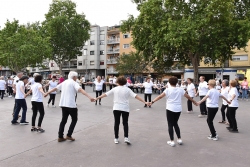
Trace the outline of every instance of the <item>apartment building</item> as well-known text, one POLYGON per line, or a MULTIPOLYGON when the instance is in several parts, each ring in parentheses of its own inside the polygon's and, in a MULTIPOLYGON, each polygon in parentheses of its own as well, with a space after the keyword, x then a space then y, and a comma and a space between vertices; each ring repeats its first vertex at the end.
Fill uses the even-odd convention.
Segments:
POLYGON ((92 25, 94 26, 91 26, 90 36, 89 40, 85 42, 85 44, 83 48, 82 55, 77 57, 77 71, 80 75, 84 75, 86 79, 90 79, 99 75, 101 76, 105 76, 107 71, 106 72, 107 66, 106 56, 107 50, 107 35, 106 37, 108 27, 101 27, 97 25, 92 25))

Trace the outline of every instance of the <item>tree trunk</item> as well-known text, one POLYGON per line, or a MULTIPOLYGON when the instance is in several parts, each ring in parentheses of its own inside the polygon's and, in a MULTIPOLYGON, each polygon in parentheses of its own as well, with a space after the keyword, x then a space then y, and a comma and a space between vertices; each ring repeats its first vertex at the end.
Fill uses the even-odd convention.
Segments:
POLYGON ((63 65, 62 63, 60 64, 59 65, 59 71, 60 75, 63 75, 62 69, 63 65))
POLYGON ((194 71, 194 83, 198 82, 199 81, 198 77, 199 79, 198 73, 199 59, 197 55, 192 55, 191 57, 190 55, 192 63, 194 71))

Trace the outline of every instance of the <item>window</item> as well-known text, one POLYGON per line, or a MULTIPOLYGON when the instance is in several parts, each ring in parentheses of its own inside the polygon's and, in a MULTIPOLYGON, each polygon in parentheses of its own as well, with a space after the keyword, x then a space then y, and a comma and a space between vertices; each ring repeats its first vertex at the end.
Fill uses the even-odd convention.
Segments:
POLYGON ((95 35, 95 31, 91 31, 90 35, 91 33, 91 35, 95 35))
POLYGON ((84 49, 83 51, 83 55, 86 56, 87 54, 87 49, 84 49))
POLYGON ((94 65, 94 61, 90 61, 90 65, 94 65))
POLYGON ((90 45, 95 45, 95 41, 90 41, 90 45))
POLYGON ((128 44, 124 44, 123 47, 125 49, 130 47, 130 45, 128 44))
POLYGON ((129 38, 131 36, 128 34, 123 34, 123 38, 129 38))
POLYGON ((88 41, 86 41, 84 45, 87 46, 88 45, 88 41))
POLYGON ((105 44, 103 39, 102 41, 101 39, 100 44, 100 45, 104 45, 105 44))
POLYGON ((100 55, 104 55, 104 51, 102 49, 100 52, 100 55))
POLYGON ((94 51, 90 51, 90 55, 94 55, 94 51))
POLYGON ((100 65, 104 65, 104 61, 102 59, 100 62, 100 65))
POLYGON ((78 64, 78 66, 82 66, 83 65, 82 61, 79 61, 78 64))
POLYGON ((248 55, 247 54, 245 55, 233 55, 232 58, 233 61, 248 61, 248 55))

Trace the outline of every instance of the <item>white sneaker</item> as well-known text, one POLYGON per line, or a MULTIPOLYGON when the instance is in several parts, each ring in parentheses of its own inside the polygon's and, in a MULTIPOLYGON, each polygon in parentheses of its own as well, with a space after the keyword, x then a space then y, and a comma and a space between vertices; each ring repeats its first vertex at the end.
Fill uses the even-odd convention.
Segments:
POLYGON ((54 105, 51 106, 54 108, 56 108, 56 106, 54 105))
POLYGON ((211 140, 217 141, 218 140, 218 136, 217 135, 214 137, 213 138, 210 134, 207 138, 211 140))
POLYGON ((49 104, 45 105, 48 107, 49 107, 49 104))
POLYGON ((199 118, 201 118, 205 117, 205 115, 198 115, 199 118))
POLYGON ((177 139, 177 143, 180 145, 182 145, 182 143, 183 143, 181 139, 177 139))
POLYGON ((130 144, 130 142, 129 138, 125 137, 124 140, 125 143, 130 144))
POLYGON ((7 96, 10 98, 12 98, 12 96, 7 96))
MULTIPOLYGON (((217 133, 216 134, 217 139, 219 137, 217 133)), ((209 137, 212 137, 212 134, 210 134, 209 137)))
POLYGON ((167 144, 173 147, 175 146, 175 142, 173 141, 167 141, 167 144))
POLYGON ((191 113, 191 111, 187 111, 187 113, 191 113))
POLYGON ((118 144, 119 142, 118 138, 115 138, 114 141, 115 144, 118 144))

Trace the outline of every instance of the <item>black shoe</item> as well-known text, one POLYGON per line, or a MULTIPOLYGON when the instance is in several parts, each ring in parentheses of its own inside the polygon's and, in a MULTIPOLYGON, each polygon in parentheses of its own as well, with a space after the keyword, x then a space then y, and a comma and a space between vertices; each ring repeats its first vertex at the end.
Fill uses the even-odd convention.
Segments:
POLYGON ((20 122, 20 125, 28 125, 30 123, 25 121, 24 122, 20 122))
POLYGON ((16 125, 20 124, 20 123, 16 121, 17 122, 10 122, 14 125, 16 125))
POLYGON ((147 108, 147 105, 144 105, 145 108, 147 108))
POLYGON ((148 107, 151 108, 151 106, 148 107))
POLYGON ((229 130, 233 129, 230 127, 229 127, 225 127, 229 130))
POLYGON ((41 128, 38 128, 37 131, 38 132, 42 133, 46 131, 41 128))
POLYGON ((233 129, 229 129, 229 132, 234 133, 238 133, 238 129, 234 130, 233 129))
POLYGON ((32 128, 31 131, 33 132, 37 131, 37 128, 32 128))
POLYGON ((101 105, 101 103, 98 104, 101 105))
POLYGON ((94 104, 97 105, 97 103, 94 104))

